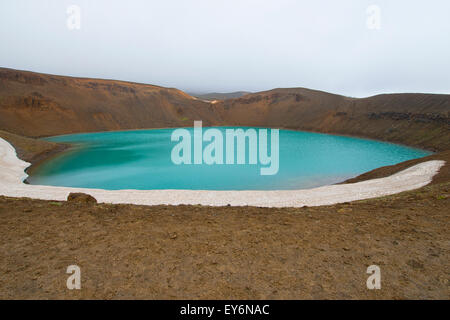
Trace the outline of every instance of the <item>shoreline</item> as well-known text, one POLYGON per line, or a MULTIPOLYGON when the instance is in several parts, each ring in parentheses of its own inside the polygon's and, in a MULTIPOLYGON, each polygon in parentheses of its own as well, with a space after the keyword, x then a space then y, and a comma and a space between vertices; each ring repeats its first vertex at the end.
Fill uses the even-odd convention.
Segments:
MULTIPOLYGON (((58 143, 58 145, 53 149, 43 154, 38 155, 33 161, 29 162, 30 164, 31 165, 24 170, 27 175, 30 176, 32 172, 42 164, 56 157, 72 150, 73 150, 73 146, 71 144, 65 143, 58 143)), ((26 178, 23 183, 29 184, 26 178)))
POLYGON ((44 200, 65 201, 70 192, 79 192, 89 194, 97 199, 98 203, 148 205, 193 205, 216 206, 244 206, 267 207, 295 207, 328 205, 380 197, 420 188, 430 183, 441 167, 446 163, 442 160, 433 160, 417 164, 388 177, 369 180, 355 183, 325 186, 311 189, 296 190, 262 191, 220 191, 198 190, 109 190, 30 185, 23 182, 27 177, 26 170, 31 164, 18 158, 15 149, 9 142, 0 138, 0 195, 11 197, 24 197, 44 200))
POLYGON ((24 170, 25 172, 28 176, 27 177, 24 181, 24 183, 28 184, 32 185, 28 181, 28 179, 32 174, 35 171, 43 164, 55 158, 71 152, 76 152, 77 148, 78 150, 77 144, 69 143, 61 143, 57 142, 58 146, 46 154, 41 157, 36 161, 30 161, 29 163, 30 165, 24 170))

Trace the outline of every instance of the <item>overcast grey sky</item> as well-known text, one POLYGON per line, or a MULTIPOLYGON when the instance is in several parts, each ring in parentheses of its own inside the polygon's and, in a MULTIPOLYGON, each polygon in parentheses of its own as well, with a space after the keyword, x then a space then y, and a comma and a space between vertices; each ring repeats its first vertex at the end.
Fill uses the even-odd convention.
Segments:
POLYGON ((54 74, 126 80, 179 88, 183 90, 200 92, 217 91, 223 92, 241 90, 257 91, 280 87, 308 87, 358 97, 387 92, 419 92, 450 93, 450 1, 446 0, 339 0, 302 1, 298 0, 146 0, 50 0, 0 0, 0 66, 54 74), (81 9, 80 29, 68 29, 67 20, 74 26, 74 16, 67 13, 67 9, 72 3, 81 9), (381 10, 379 17, 374 10, 366 11, 370 5, 375 5, 381 10))

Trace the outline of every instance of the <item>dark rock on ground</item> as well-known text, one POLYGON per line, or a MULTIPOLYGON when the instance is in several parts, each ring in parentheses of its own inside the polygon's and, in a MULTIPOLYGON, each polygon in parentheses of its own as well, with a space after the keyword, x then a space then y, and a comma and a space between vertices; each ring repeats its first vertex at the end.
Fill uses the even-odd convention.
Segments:
POLYGON ((67 201, 72 202, 84 203, 91 204, 96 204, 97 202, 97 200, 92 196, 87 194, 81 193, 70 193, 67 199, 67 201))

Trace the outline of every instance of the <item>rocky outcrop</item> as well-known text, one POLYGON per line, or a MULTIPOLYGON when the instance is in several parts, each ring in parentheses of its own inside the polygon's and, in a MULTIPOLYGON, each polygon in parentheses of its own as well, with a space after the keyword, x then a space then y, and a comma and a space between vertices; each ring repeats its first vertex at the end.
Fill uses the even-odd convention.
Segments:
POLYGON ((96 204, 97 202, 97 200, 93 197, 90 195, 82 193, 70 193, 67 199, 68 202, 71 202, 85 204, 96 204))
POLYGON ((435 113, 425 114, 415 114, 410 112, 406 113, 396 112, 386 112, 376 113, 372 112, 372 113, 367 114, 368 118, 373 120, 388 119, 399 121, 400 120, 414 121, 419 122, 426 123, 437 122, 445 124, 450 125, 450 119, 449 115, 435 113))

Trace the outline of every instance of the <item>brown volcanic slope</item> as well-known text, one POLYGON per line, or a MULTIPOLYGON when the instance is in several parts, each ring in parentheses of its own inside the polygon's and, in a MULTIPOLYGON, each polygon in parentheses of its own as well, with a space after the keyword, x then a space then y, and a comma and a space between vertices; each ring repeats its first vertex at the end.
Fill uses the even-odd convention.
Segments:
POLYGON ((380 95, 362 99, 350 98, 318 91, 300 88, 278 89, 247 95, 242 98, 220 102, 214 106, 220 111, 224 122, 239 125, 275 127, 359 136, 395 142, 440 151, 450 149, 450 95, 422 94, 398 94, 380 95))
POLYGON ((389 141, 440 151, 450 149, 450 95, 426 94, 390 94, 358 99, 301 88, 278 89, 246 95, 240 98, 227 100, 212 104, 195 99, 180 90, 149 85, 119 81, 64 77, 0 68, 0 129, 18 134, 35 137, 78 132, 184 126, 192 126, 194 120, 203 120, 204 125, 232 125, 276 127, 360 136, 389 141))
POLYGON ((203 119, 207 125, 214 117, 210 104, 194 99, 180 90, 128 82, 56 76, 0 68, 0 129, 22 135, 37 137, 70 133, 114 130, 182 126, 192 125, 191 119, 203 119))

